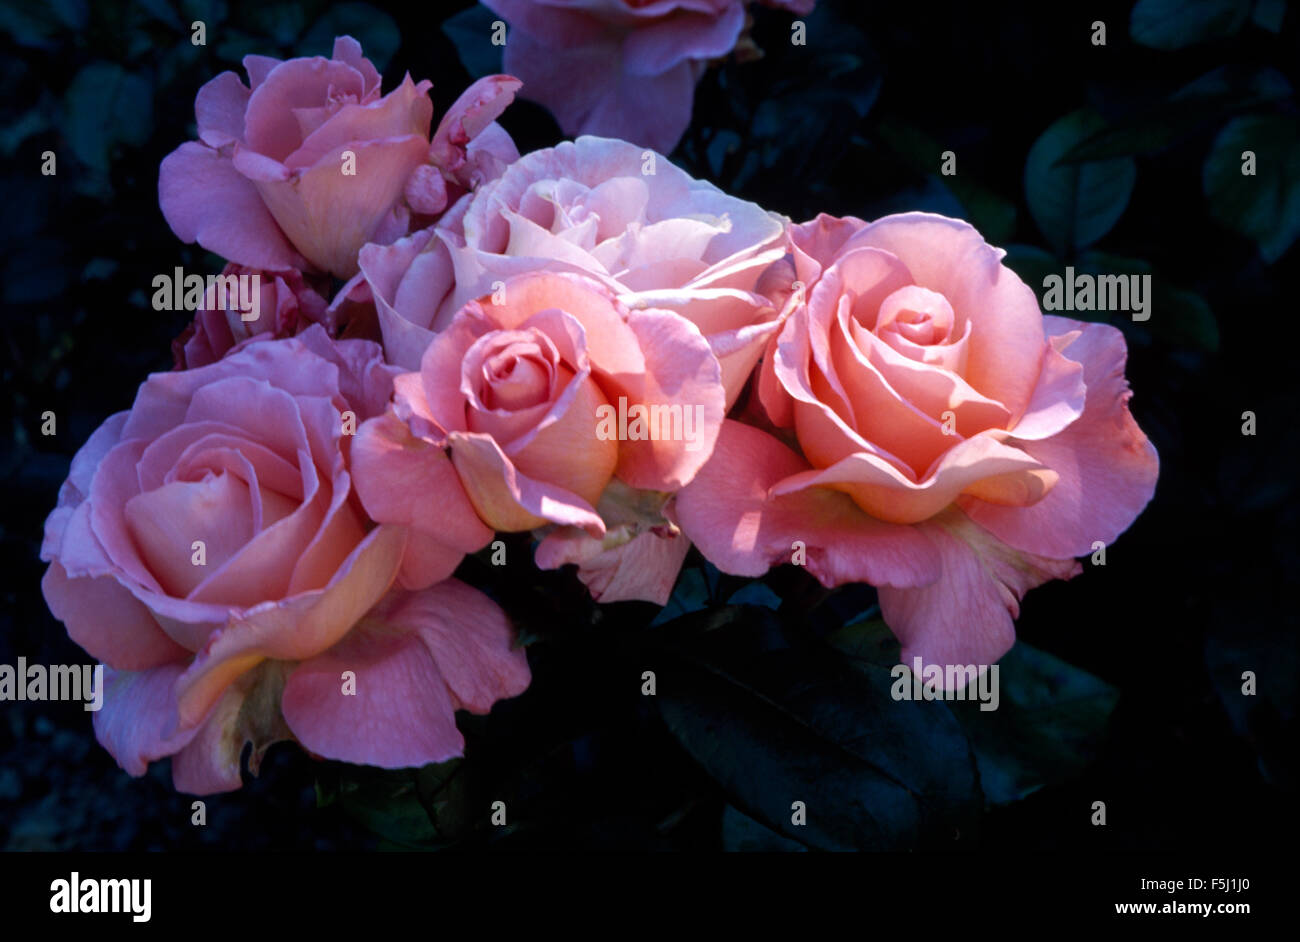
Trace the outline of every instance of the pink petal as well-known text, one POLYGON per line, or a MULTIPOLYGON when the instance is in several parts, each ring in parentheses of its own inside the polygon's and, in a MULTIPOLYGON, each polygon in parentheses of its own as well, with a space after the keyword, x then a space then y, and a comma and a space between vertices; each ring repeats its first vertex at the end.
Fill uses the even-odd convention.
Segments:
POLYGON ((232 262, 264 270, 306 267, 306 263, 285 237, 264 204, 254 184, 235 170, 229 158, 200 143, 188 141, 163 160, 159 177, 159 198, 162 211, 173 231, 183 242, 194 242, 232 262))
POLYGON ((216 148, 243 139, 244 115, 251 92, 234 72, 227 71, 219 75, 202 86, 197 94, 195 106, 196 120, 200 139, 210 147, 216 148))
POLYGON ((265 81, 271 70, 282 62, 282 60, 262 55, 249 54, 245 56, 241 61, 250 79, 250 88, 254 90, 265 81))
POLYGON ((644 378, 620 377, 630 402, 650 407, 652 413, 671 417, 651 431, 662 435, 661 439, 621 442, 617 476, 631 487, 667 491, 676 490, 692 478, 708 459, 726 411, 726 392, 722 385, 719 364, 698 329, 683 317, 663 310, 634 310, 626 317, 646 360, 644 378), (686 422, 691 423, 691 440, 687 440, 686 422))
POLYGON ((256 182, 257 189, 279 226, 303 255, 319 268, 345 280, 358 270, 357 252, 369 241, 403 192, 407 178, 424 157, 428 141, 418 133, 404 136, 340 144, 294 180, 256 182), (345 150, 355 155, 355 175, 342 174, 342 157, 345 150))
POLYGON ((1021 444, 1024 451, 1060 476, 1054 490, 1031 507, 1001 507, 971 499, 963 500, 962 507, 976 522, 1008 544, 1026 552, 1061 558, 1091 554, 1094 541, 1110 544, 1132 523, 1154 494, 1159 468, 1158 453, 1133 419, 1127 406, 1132 394, 1125 379, 1126 348, 1123 335, 1114 327, 1051 316, 1044 319, 1054 339, 1081 331, 1060 350, 1064 356, 1082 363, 1088 398, 1082 416, 1053 437, 1021 444))
POLYGON ((472 433, 454 432, 449 437, 453 463, 467 494, 480 517, 494 529, 512 532, 536 528, 547 522, 583 527, 594 536, 603 535, 604 526, 599 516, 587 500, 559 485, 533 479, 519 472, 492 437, 472 433))
POLYGON ((144 775, 150 762, 173 754, 186 745, 196 733, 192 730, 167 734, 168 727, 174 726, 176 713, 175 682, 184 669, 183 663, 171 663, 136 672, 104 669, 104 698, 102 708, 94 714, 93 722, 96 738, 128 774, 138 777, 144 775))
POLYGON ((974 228, 962 221, 927 213, 906 213, 882 218, 868 225, 844 244, 848 247, 874 247, 893 253, 907 266, 916 284, 944 295, 959 318, 972 320, 966 380, 980 393, 1003 404, 1013 416, 1023 413, 1038 381, 1045 344, 1041 315, 1034 292, 1000 262, 1005 253, 988 245, 974 228))
POLYGON ((400 578, 404 588, 423 588, 450 576, 466 552, 478 551, 492 539, 492 531, 478 519, 444 450, 416 438, 390 413, 362 424, 352 447, 352 473, 355 489, 372 520, 408 526, 412 531, 400 578))
POLYGON ((454 708, 478 714, 487 714, 497 700, 517 696, 527 689, 531 678, 524 650, 515 646, 515 633, 504 612, 485 594, 455 579, 449 579, 421 592, 392 592, 370 615, 389 626, 417 633, 431 652, 451 693, 454 708))
POLYGON ((529 34, 516 31, 507 45, 504 57, 505 70, 523 80, 522 96, 544 104, 554 115, 566 135, 593 135, 624 140, 668 154, 689 126, 697 74, 692 62, 684 61, 658 75, 632 75, 621 68, 621 48, 615 39, 585 45, 554 47, 540 43, 529 34), (571 81, 575 73, 587 77, 577 86, 571 81))
POLYGON ((1051 559, 1019 553, 997 540, 955 509, 914 528, 932 541, 941 559, 942 573, 932 584, 915 588, 880 587, 879 598, 883 617, 902 644, 901 662, 911 665, 913 657, 921 657, 923 665, 991 665, 1015 643, 1013 619, 1019 615, 1019 601, 1028 590, 1052 579, 1069 579, 1081 571, 1074 560, 1051 559))
POLYGON ((792 561, 796 540, 805 544, 808 570, 828 587, 861 580, 877 585, 913 586, 926 584, 939 574, 939 560, 933 546, 915 528, 890 524, 864 514, 844 493, 817 486, 782 496, 769 494, 775 485, 809 468, 795 453, 765 432, 728 420, 724 424, 711 458, 692 482, 676 494, 674 516, 684 532, 719 569, 736 575, 759 576, 773 565, 792 561))
POLYGON ((304 747, 326 758, 387 768, 414 767, 450 759, 463 754, 464 740, 455 724, 452 700, 432 654, 416 633, 372 630, 360 625, 330 649, 301 663, 288 678, 281 705, 287 723, 304 747), (355 695, 343 695, 344 671, 355 674, 355 695))
MULTIPOLYGON (((299 147, 280 161, 291 170, 311 167, 350 143, 414 135, 427 139, 432 119, 433 103, 427 95, 432 83, 423 81, 417 85, 407 76, 399 87, 377 101, 345 105, 306 138, 299 147)), ((333 169, 337 172, 341 169, 341 159, 333 169)))
POLYGON ((177 683, 181 728, 189 728, 198 725, 231 683, 265 659, 298 660, 309 658, 333 645, 381 598, 395 578, 401 562, 406 535, 401 527, 379 526, 367 536, 325 589, 304 593, 233 614, 227 626, 214 634, 177 683))
POLYGON ((745 9, 741 3, 726 6, 720 14, 701 14, 682 11, 634 30, 624 42, 625 69, 633 76, 656 76, 690 59, 712 59, 728 55, 735 45, 745 21, 745 9))
POLYGON ((667 603, 691 543, 683 534, 661 535, 650 531, 639 533, 625 542, 606 548, 604 540, 594 539, 581 530, 562 528, 547 535, 538 547, 535 556, 536 564, 543 569, 555 569, 566 564, 576 564, 578 578, 586 585, 594 600, 604 603, 629 600, 645 600, 662 606, 667 603))
POLYGON ((499 117, 513 100, 522 83, 515 77, 508 75, 491 75, 479 79, 462 93, 443 116, 434 134, 430 150, 431 158, 449 170, 454 169, 463 159, 466 145, 499 117))
MULTIPOLYGON (((598 16, 587 15, 584 11, 551 4, 540 4, 533 0, 485 0, 483 5, 508 21, 512 29, 507 46, 507 50, 525 34, 532 34, 553 44, 563 46, 587 43, 599 38, 605 33, 605 27, 598 16)), ((516 72, 507 66, 507 72, 516 72)))
POLYGON ((1084 413, 1087 391, 1082 364, 1065 356, 1060 352, 1075 339, 1073 334, 1051 336, 1051 318, 1045 318, 1045 327, 1049 333, 1049 344, 1044 356, 1039 380, 1025 414, 1010 427, 1014 437, 1022 441, 1048 439, 1067 427, 1084 413))
POLYGON ((69 578, 61 564, 56 561, 51 563, 41 582, 42 592, 53 616, 64 623, 70 638, 95 658, 117 670, 128 671, 143 671, 183 658, 188 652, 163 632, 148 610, 112 576, 69 578))
MULTIPOLYGON (((815 264, 814 277, 832 264, 849 238, 868 225, 856 216, 836 217, 823 213, 808 222, 790 227, 790 236, 794 247, 810 262, 815 264)), ((810 283, 808 279, 804 279, 806 285, 810 283)), ((800 277, 805 273, 801 269, 800 277)))
POLYGON ((361 44, 355 39, 348 35, 336 37, 332 52, 332 58, 348 64, 362 75, 366 92, 374 91, 380 87, 381 77, 375 66, 363 56, 361 44))
POLYGON ((275 743, 293 738, 280 713, 279 699, 283 686, 283 667, 280 663, 268 662, 244 675, 223 694, 187 745, 174 755, 172 761, 173 782, 178 791, 190 794, 203 795, 233 791, 241 787, 241 757, 246 744, 252 743, 248 769, 256 776, 265 752, 275 743))
POLYGON ((254 517, 249 486, 233 475, 222 473, 197 482, 177 481, 131 498, 122 509, 129 531, 150 571, 170 596, 185 597, 211 573, 239 551, 254 535, 254 517), (203 542, 207 565, 197 567, 192 561, 195 541, 203 542))
POLYGON ((370 613, 365 622, 332 649, 300 665, 289 678, 282 701, 285 720, 307 748, 329 758, 393 768, 439 762, 462 754, 464 742, 453 721, 456 708, 486 714, 497 699, 514 696, 525 690, 531 678, 523 652, 512 648, 513 634, 503 612, 484 595, 453 579, 416 593, 393 592, 370 613), (355 696, 342 695, 342 671, 355 673, 355 696))
POLYGON ((433 236, 432 230, 422 230, 386 246, 367 244, 359 252, 359 269, 373 292, 386 354, 390 362, 407 370, 419 370, 421 357, 433 338, 433 320, 440 304, 452 287, 452 265, 446 246, 433 236))
POLYGON ((857 505, 876 518, 902 524, 912 524, 929 518, 957 499, 960 494, 991 479, 1001 485, 1002 502, 1026 504, 1040 499, 1054 483, 1055 477, 1037 460, 1020 449, 1002 444, 988 432, 959 443, 942 456, 928 474, 918 483, 898 469, 893 463, 876 455, 864 452, 850 454, 829 467, 793 475, 775 486, 774 493, 789 494, 810 487, 836 486, 850 494, 857 505))
POLYGON ((282 162, 302 143, 302 130, 294 116, 294 110, 317 108, 324 103, 331 87, 336 95, 353 95, 359 100, 365 96, 364 80, 360 73, 346 63, 313 57, 289 59, 275 66, 252 93, 245 115, 244 141, 250 149, 271 159, 282 162))

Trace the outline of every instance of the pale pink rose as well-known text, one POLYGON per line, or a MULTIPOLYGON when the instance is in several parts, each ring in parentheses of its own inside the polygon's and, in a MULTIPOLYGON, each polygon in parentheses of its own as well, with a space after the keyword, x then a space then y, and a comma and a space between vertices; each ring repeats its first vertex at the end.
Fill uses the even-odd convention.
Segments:
MULTIPOLYGON (((396 378, 393 410, 361 427, 354 449, 358 491, 370 516, 379 521, 401 523, 418 533, 441 533, 445 508, 427 498, 427 478, 442 471, 447 454, 481 519, 497 531, 519 531, 560 526, 547 539, 562 540, 578 530, 599 541, 609 530, 597 507, 610 485, 669 493, 691 479, 708 456, 725 410, 717 362, 695 325, 668 310, 625 308, 604 284, 580 274, 540 271, 506 279, 495 294, 468 303, 426 348, 418 371, 396 378)), ((545 549, 538 556, 556 566, 568 560, 545 549)), ((648 591, 658 592, 661 575, 646 573, 648 591)))
POLYGON ((1118 538, 1152 497, 1158 469, 1156 452, 1129 414, 1123 336, 1112 327, 1041 315, 1034 293, 1000 262, 1003 255, 963 221, 911 212, 875 221, 819 219, 791 229, 800 274, 813 277, 779 335, 758 390, 769 419, 792 432, 801 456, 766 431, 727 421, 710 462, 676 498, 675 515, 685 533, 724 571, 754 576, 804 550, 807 568, 827 586, 862 580, 878 586, 883 616, 903 643, 903 658, 943 664, 991 664, 1012 645, 1019 597, 1051 578, 1069 578, 1080 570, 1074 559, 1118 538))
POLYGON ((309 279, 293 268, 278 272, 264 272, 231 263, 223 268, 220 277, 224 279, 257 277, 257 306, 242 307, 237 283, 213 284, 205 290, 202 304, 191 323, 171 344, 176 369, 184 369, 207 365, 218 360, 238 344, 251 338, 276 339, 293 336, 314 323, 325 323, 328 304, 309 279))
MULTIPOLYGON (((524 79, 526 96, 548 107, 566 135, 592 134, 622 139, 670 153, 690 123, 695 86, 710 61, 731 53, 746 23, 745 0, 484 0, 484 4, 512 26, 504 50, 504 69, 524 79)), ((767 4, 803 13, 811 11, 814 0, 772 0, 767 4)))
MULTIPOLYGON (((459 100, 430 141, 433 108, 427 80, 414 84, 408 75, 392 93, 382 95, 379 74, 353 38, 336 38, 332 59, 317 57, 283 60, 251 55, 243 60, 251 84, 245 85, 234 72, 224 72, 199 89, 195 109, 200 141, 185 143, 162 162, 159 181, 160 207, 178 237, 195 242, 235 263, 265 270, 312 269, 347 279, 357 271, 356 253, 367 241, 387 243, 409 231, 411 213, 437 214, 446 203, 449 188, 465 188, 475 174, 489 172, 493 163, 468 160, 465 145, 505 107, 519 82, 500 75, 476 84, 472 98, 459 100)), ((499 127, 492 132, 495 154, 503 147, 499 127)))
MULTIPOLYGON (((771 300, 758 293, 760 276, 788 251, 783 219, 754 204, 727 195, 708 182, 695 180, 661 156, 622 141, 583 136, 574 142, 529 153, 448 212, 434 231, 450 252, 451 273, 442 260, 424 260, 428 273, 419 280, 394 276, 406 258, 395 250, 386 269, 376 263, 375 281, 398 285, 388 296, 399 316, 434 333, 445 326, 466 301, 492 292, 494 284, 515 274, 539 269, 583 272, 603 282, 628 306, 673 310, 699 327, 720 363, 729 406, 735 401, 769 339, 780 326, 780 312, 771 300), (434 309, 432 284, 448 292, 444 300, 434 309)), ((433 254, 426 246, 415 258, 433 254)))
POLYGON ((41 585, 51 610, 79 645, 108 666, 104 706, 95 716, 96 736, 128 773, 142 775, 150 761, 172 755, 176 788, 199 795, 239 788, 241 748, 253 742, 252 771, 271 742, 293 738, 317 756, 390 767, 417 765, 458 755, 464 743, 454 725, 454 709, 486 711, 495 699, 518 694, 528 683, 527 666, 498 607, 473 589, 448 579, 464 552, 484 546, 491 534, 476 518, 453 473, 425 480, 426 499, 437 502, 444 515, 438 542, 412 540, 403 526, 371 525, 351 487, 349 429, 386 407, 394 374, 373 342, 332 340, 315 324, 294 339, 248 342, 212 365, 148 377, 130 410, 107 419, 78 453, 46 527, 41 557, 51 563, 41 585), (344 670, 355 672, 355 697, 341 693, 344 670))

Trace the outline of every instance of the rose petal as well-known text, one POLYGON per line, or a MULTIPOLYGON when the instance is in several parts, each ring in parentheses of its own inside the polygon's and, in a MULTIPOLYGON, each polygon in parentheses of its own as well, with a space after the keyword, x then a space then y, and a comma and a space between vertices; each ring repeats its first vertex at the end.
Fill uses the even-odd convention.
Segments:
POLYGON ((1124 377, 1126 348, 1123 336, 1115 327, 1048 316, 1047 329, 1055 338, 1081 332, 1060 350, 1063 356, 1081 363, 1088 394, 1083 415, 1053 437, 1021 444, 1024 451, 1060 476, 1054 490, 1031 507, 1001 507, 970 499, 963 500, 962 507, 979 524, 1004 542, 1026 552, 1061 558, 1085 555, 1094 551, 1093 542, 1112 543, 1133 521, 1153 496, 1159 469, 1158 453, 1133 419, 1127 406, 1132 394, 1124 377))
POLYGON ((877 585, 913 586, 926 584, 939 574, 939 559, 931 543, 912 527, 893 525, 865 515, 844 494, 825 488, 808 488, 785 495, 772 494, 775 485, 807 470, 807 466, 795 453, 764 432, 727 419, 723 426, 712 457, 692 482, 677 494, 672 516, 702 553, 722 571, 744 576, 761 576, 772 565, 793 561, 797 541, 803 545, 808 570, 828 587, 861 580, 877 585))
POLYGON ((306 267, 306 262, 285 237, 251 181, 236 171, 230 159, 201 143, 187 142, 163 160, 159 175, 159 200, 162 211, 173 232, 184 242, 197 242, 205 248, 235 263, 266 270, 306 267))
POLYGON ((1052 579, 1069 579, 1081 571, 1074 560, 1048 559, 1014 551, 977 526, 957 510, 916 527, 931 540, 941 556, 942 574, 928 586, 907 588, 880 587, 879 598, 883 617, 902 644, 901 661, 910 665, 916 656, 926 665, 989 665, 997 661, 1015 642, 1013 619, 1019 615, 1019 600, 1030 589, 1052 579))

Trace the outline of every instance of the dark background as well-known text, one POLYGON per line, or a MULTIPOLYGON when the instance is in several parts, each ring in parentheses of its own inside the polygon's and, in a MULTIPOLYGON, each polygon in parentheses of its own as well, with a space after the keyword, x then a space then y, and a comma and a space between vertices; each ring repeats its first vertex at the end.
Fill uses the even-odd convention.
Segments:
MULTIPOLYGON (((801 222, 820 212, 867 217, 920 208, 970 218, 1034 287, 1063 265, 1153 272, 1155 297, 1151 322, 1114 321, 1128 336, 1132 411, 1161 454, 1161 475, 1154 502, 1109 552, 1106 566, 1030 592, 1017 625, 1021 639, 1096 678, 1101 719, 1022 801, 997 802, 955 846, 1000 850, 1250 852, 1295 837, 1296 548, 1294 346, 1296 250, 1278 232, 1296 230, 1300 183, 1296 122, 1297 11, 1269 3, 1224 4, 1224 18, 1200 31, 1170 3, 1163 49, 1133 41, 1129 3, 987 5, 876 4, 819 0, 804 48, 790 45, 790 15, 759 8, 753 33, 766 58, 712 68, 697 90, 693 125, 672 158, 693 174, 801 222), (1136 183, 1116 224, 1087 246, 1037 224, 1026 195, 1026 155, 1050 124, 1086 106, 1120 134, 1100 143, 1136 166, 1136 183), (1205 184, 1204 166, 1228 122, 1259 115, 1260 192, 1226 195, 1205 184), (1256 671, 1259 695, 1240 696, 1241 671, 1256 671), (1094 800, 1107 802, 1107 827, 1088 824, 1094 800), (957 154, 957 176, 939 175, 941 151, 957 154), (1242 436, 1242 411, 1257 414, 1258 435, 1242 436), (1107 24, 1106 46, 1091 44, 1095 20, 1107 24)), ((49 614, 39 591, 41 528, 74 452, 105 417, 128 406, 146 373, 171 368, 170 340, 185 327, 184 314, 155 313, 148 303, 153 275, 174 269, 215 273, 221 262, 172 236, 157 207, 157 165, 193 133, 193 97, 200 85, 247 54, 327 54, 334 32, 355 34, 391 86, 405 72, 434 81, 435 121, 493 54, 484 37, 452 43, 441 26, 468 3, 392 5, 387 15, 361 4, 251 2, 32 3, 0 1, 0 158, 3 420, 0 662, 76 663, 86 658, 49 614), (187 23, 207 23, 207 46, 192 47, 187 23), (43 151, 57 153, 57 175, 39 174, 43 151), (57 414, 57 436, 40 435, 43 411, 57 414)), ((294 746, 277 746, 241 792, 207 798, 207 827, 190 827, 190 798, 173 792, 166 761, 133 781, 94 740, 89 716, 76 704, 0 703, 0 848, 17 849, 329 849, 497 842, 511 847, 661 849, 780 846, 780 839, 728 809, 732 796, 686 754, 638 681, 655 645, 654 606, 629 603, 595 609, 570 573, 540 573, 517 561, 506 578, 471 558, 462 573, 497 596, 528 635, 534 687, 487 718, 463 718, 469 762, 416 773, 375 773, 314 761, 294 746), (510 795, 512 828, 484 829, 482 798, 510 795)), ((788 566, 764 580, 787 604, 768 618, 779 632, 819 636, 872 605, 869 590, 823 593, 788 566)), ((517 101, 502 120, 523 151, 556 143, 561 134, 541 107, 517 101)), ((718 615, 730 589, 691 554, 682 595, 718 615)), ((513 537, 510 559, 529 559, 527 537, 513 537)))

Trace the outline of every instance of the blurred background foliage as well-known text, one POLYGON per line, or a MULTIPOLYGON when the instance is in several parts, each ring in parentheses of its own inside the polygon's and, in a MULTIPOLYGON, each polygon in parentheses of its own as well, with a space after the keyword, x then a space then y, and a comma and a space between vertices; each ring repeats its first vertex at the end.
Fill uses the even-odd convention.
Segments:
MULTIPOLYGON (((753 31, 762 59, 716 63, 696 90, 694 122, 671 158, 693 174, 801 222, 821 212, 867 218, 917 208, 970 219, 1041 298, 1044 275, 1077 272, 1151 274, 1151 319, 1079 311, 1068 316, 1111 319, 1128 336, 1132 410, 1162 455, 1157 498, 1098 568, 1030 593, 1017 626, 1021 640, 1001 664, 1001 707, 989 714, 968 703, 893 703, 886 694, 897 649, 866 586, 827 591, 792 566, 754 582, 721 575, 692 551, 671 605, 594 605, 570 572, 536 572, 527 535, 509 536, 506 568, 471 556, 460 575, 494 595, 519 624, 535 676, 531 690, 485 717, 461 716, 467 759, 396 773, 316 761, 291 746, 275 747, 242 792, 208 799, 208 826, 190 826, 190 798, 173 793, 166 761, 133 781, 93 741, 88 715, 76 704, 4 704, 0 735, 0 846, 8 849, 337 848, 896 849, 1247 851, 1294 827, 1297 573, 1293 368, 1287 357, 1300 224, 1300 143, 1296 111, 1297 13, 1282 0, 1156 0, 940 8, 819 0, 802 46, 792 45, 790 15, 755 7, 753 31), (1107 802, 1108 827, 1089 826, 1095 800, 1107 802), (507 826, 489 825, 491 802, 506 801, 507 826), (793 800, 807 803, 808 826, 791 826, 793 800), (1256 672, 1259 695, 1241 696, 1243 670, 1256 672), (1240 434, 1244 410, 1257 414, 1258 435, 1240 434), (657 696, 641 695, 644 671, 656 672, 657 696), (1256 175, 1240 174, 1244 150, 1255 152, 1256 175)), ((38 591, 40 530, 75 451, 104 417, 127 406, 145 373, 171 367, 169 344, 185 320, 148 307, 151 277, 174 267, 216 272, 220 260, 174 239, 156 207, 157 164, 192 134, 197 87, 247 54, 326 54, 336 32, 355 35, 391 85, 405 72, 433 80, 437 114, 475 77, 501 69, 486 9, 464 2, 392 6, 268 0, 0 0, 3 317, 3 567, 0 662, 75 663, 84 657, 50 616, 38 591), (39 434, 44 411, 56 413, 57 436, 39 434), (45 151, 56 154, 56 175, 40 174, 45 151), (206 45, 191 43, 195 21, 204 23, 206 45)), ((502 119, 524 152, 561 138, 545 110, 521 100, 502 119)))

